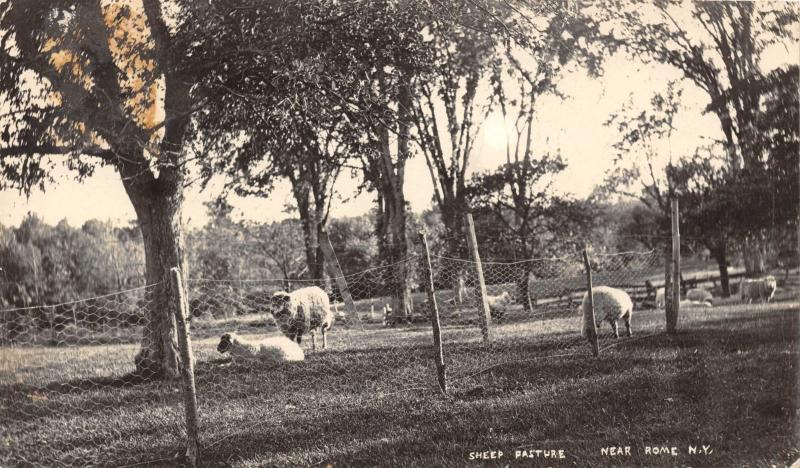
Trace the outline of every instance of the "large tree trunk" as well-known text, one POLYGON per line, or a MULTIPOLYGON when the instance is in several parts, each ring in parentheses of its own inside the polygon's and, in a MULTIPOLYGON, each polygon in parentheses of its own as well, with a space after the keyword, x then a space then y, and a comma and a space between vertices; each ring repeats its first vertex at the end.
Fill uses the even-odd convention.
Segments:
POLYGON ((405 201, 400 192, 395 198, 395 207, 391 210, 393 215, 390 225, 391 229, 391 241, 392 261, 396 263, 396 273, 395 292, 397 304, 397 310, 399 314, 405 317, 410 317, 413 313, 414 308, 411 293, 411 281, 410 272, 406 264, 401 261, 407 257, 408 249, 405 227, 406 229, 405 201))
POLYGON ((720 274, 720 280, 723 297, 730 297, 730 286, 727 255, 727 249, 725 245, 722 245, 712 250, 712 254, 715 260, 717 261, 720 274))
MULTIPOLYGON (((315 215, 310 208, 309 194, 300 187, 293 187, 303 232, 304 240, 304 250, 306 258, 306 262, 310 278, 316 280, 321 280, 321 276, 320 272, 323 266, 319 260, 321 256, 317 233, 317 224, 315 219, 315 215)), ((297 185, 294 181, 292 185, 297 185)))
MULTIPOLYGON (((461 259, 467 258, 465 250, 464 220, 463 215, 468 212, 463 204, 458 204, 455 199, 445 200, 446 201, 440 208, 442 216, 442 221, 446 229, 445 231, 448 238, 446 242, 448 253, 449 257, 461 259)), ((460 305, 466 300, 466 272, 462 264, 460 262, 453 265, 454 271, 446 272, 450 278, 456 303, 460 305)))
POLYGON ((533 264, 526 262, 522 267, 519 272, 517 283, 518 296, 517 301, 522 304, 525 312, 531 312, 534 310, 530 290, 530 284, 533 264))
POLYGON ((164 168, 157 179, 142 176, 137 179, 123 178, 123 183, 136 211, 144 243, 146 266, 145 278, 148 285, 155 285, 146 293, 144 307, 147 319, 143 329, 141 348, 135 359, 137 372, 156 377, 175 378, 179 376, 179 353, 175 320, 176 314, 174 297, 178 293, 173 290, 169 272, 171 268, 178 267, 182 272, 186 272, 183 253, 183 241, 181 231, 181 207, 183 196, 182 178, 175 175, 176 169, 164 168))
POLYGON ((378 201, 378 212, 379 252, 382 251, 389 263, 397 264, 393 276, 392 287, 394 291, 395 313, 398 317, 409 318, 413 313, 413 302, 411 294, 411 276, 407 265, 400 262, 407 257, 408 249, 406 234, 406 201, 404 193, 404 176, 405 162, 410 155, 409 148, 409 122, 412 103, 409 87, 404 85, 399 91, 398 100, 399 115, 397 153, 396 162, 392 157, 389 134, 387 128, 381 128, 378 132, 380 140, 380 152, 377 160, 373 161, 377 170, 373 172, 379 175, 379 180, 373 181, 379 190, 378 201))
MULTIPOLYGON (((376 229, 378 237, 378 246, 379 258, 383 259, 386 264, 397 264, 390 273, 389 284, 394 293, 394 300, 393 309, 396 316, 402 318, 409 318, 413 313, 413 302, 411 294, 411 277, 409 269, 405 263, 398 263, 407 257, 408 249, 406 234, 405 230, 406 226, 405 205, 404 198, 401 193, 395 193, 388 197, 379 195, 376 225, 376 229)), ((382 191, 388 191, 385 186, 382 191)), ((398 190, 402 191, 402 187, 398 190)))

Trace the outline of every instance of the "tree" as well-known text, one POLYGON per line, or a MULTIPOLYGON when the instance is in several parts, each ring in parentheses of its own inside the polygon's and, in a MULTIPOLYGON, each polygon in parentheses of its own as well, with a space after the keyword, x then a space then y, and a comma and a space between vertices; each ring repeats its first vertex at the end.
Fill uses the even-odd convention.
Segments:
MULTIPOLYGON (((690 9, 685 8, 685 3, 677 1, 660 1, 646 5, 633 4, 613 7, 606 5, 606 21, 616 29, 618 39, 626 45, 632 53, 644 58, 670 64, 683 72, 685 77, 708 94, 710 103, 706 110, 715 114, 720 122, 727 163, 734 178, 757 171, 766 155, 768 137, 759 128, 764 96, 761 85, 767 72, 762 67, 761 59, 770 48, 775 46, 794 47, 798 40, 798 10, 788 3, 762 2, 695 2, 690 9)), ((764 239, 762 226, 748 233, 745 249, 745 264, 749 275, 763 274, 764 239)))
MULTIPOLYGON (((179 368, 174 303, 168 269, 177 266, 184 270, 183 245, 180 223, 183 191, 186 181, 184 145, 192 113, 203 105, 194 98, 195 86, 216 64, 215 60, 195 62, 192 50, 192 25, 167 19, 162 1, 144 0, 139 3, 106 3, 98 1, 30 2, 4 2, 0 7, 0 55, 0 94, 10 110, 3 123, 0 166, 3 172, 2 188, 16 188, 28 193, 48 182, 52 162, 60 160, 81 178, 89 176, 99 163, 114 166, 135 210, 144 245, 147 283, 153 285, 139 353, 136 358, 137 370, 158 376, 177 377, 179 368)), ((170 6, 182 13, 187 6, 179 2, 170 6)))
POLYGON ((737 229, 738 196, 730 179, 730 174, 712 158, 696 154, 693 158, 684 160, 669 170, 680 203, 682 231, 690 238, 699 239, 702 245, 709 249, 710 254, 718 263, 722 292, 725 297, 730 296, 729 271, 730 240, 735 238, 737 229))
POLYGON ((368 214, 357 217, 349 217, 332 219, 328 228, 329 237, 341 267, 343 273, 347 275, 359 273, 373 267, 376 263, 377 247, 372 220, 368 214))
POLYGON ((401 261, 408 256, 407 220, 408 212, 404 186, 406 162, 412 157, 412 102, 414 87, 420 73, 428 67, 429 48, 422 37, 424 10, 418 2, 399 3, 379 2, 367 9, 345 28, 341 29, 341 44, 336 43, 334 56, 340 72, 339 83, 347 83, 352 96, 349 101, 352 105, 344 107, 351 119, 365 134, 363 149, 358 152, 366 185, 376 191, 376 234, 378 239, 379 261, 386 265, 396 265, 397 274, 391 276, 396 299, 393 309, 397 315, 409 317, 414 309, 411 294, 411 273, 401 261))
POLYGON ((247 244, 252 246, 253 254, 265 257, 268 261, 279 273, 284 280, 284 285, 287 290, 291 289, 291 281, 302 278, 306 273, 308 268, 304 258, 303 226, 297 220, 287 219, 279 222, 256 224, 245 224, 244 228, 254 242, 247 244))
MULTIPOLYGON (((560 158, 546 155, 538 159, 532 159, 529 154, 522 160, 504 164, 495 170, 473 175, 467 188, 468 198, 473 206, 490 212, 495 223, 501 227, 502 236, 500 241, 504 243, 512 242, 516 254, 520 255, 521 259, 531 259, 537 251, 541 254, 543 236, 554 231, 555 226, 549 224, 566 211, 563 205, 568 202, 552 193, 552 178, 567 167, 560 158)), ((528 311, 533 310, 529 290, 530 275, 534 264, 525 261, 522 268, 517 274, 517 279, 520 301, 528 311)), ((557 228, 563 232, 564 225, 557 228)))
POLYGON ((464 254, 463 217, 468 210, 466 195, 466 175, 479 127, 489 110, 491 102, 488 96, 478 96, 479 86, 488 78, 496 51, 495 37, 491 34, 468 29, 458 23, 434 19, 429 24, 433 52, 431 73, 420 78, 413 106, 413 118, 418 137, 417 142, 425 158, 434 187, 434 200, 439 208, 449 241, 449 255, 464 254))
MULTIPOLYGON (((663 249, 665 272, 665 290, 669 292, 672 287, 671 218, 671 204, 675 196, 675 188, 669 176, 674 160, 669 144, 674 128, 673 123, 679 108, 679 102, 683 90, 673 82, 669 82, 665 93, 657 93, 650 99, 650 108, 643 111, 636 111, 630 102, 625 105, 622 110, 607 121, 606 125, 616 124, 620 134, 620 139, 614 146, 618 152, 614 161, 614 166, 607 175, 604 185, 604 190, 636 198, 657 216, 658 229, 654 238, 660 238, 663 249), (667 159, 662 155, 664 139, 668 145, 667 159), (665 171, 658 170, 658 164, 665 159, 667 160, 665 171), (639 157, 632 160, 627 157, 635 153, 639 157)), ((665 307, 666 312, 672 310, 672 295, 667 292, 665 307)))
MULTIPOLYGON (((558 218, 571 224, 584 224, 590 213, 581 208, 575 210, 577 203, 552 194, 552 178, 566 168, 561 158, 537 151, 533 136, 538 100, 548 93, 566 99, 556 88, 564 66, 573 61, 584 65, 592 76, 599 73, 598 56, 590 51, 585 40, 587 33, 602 43, 602 36, 596 30, 596 26, 585 18, 567 14, 566 10, 544 10, 532 13, 547 26, 542 28, 534 23, 526 24, 524 46, 509 42, 505 44, 504 52, 493 67, 492 79, 493 93, 505 122, 510 112, 515 121, 513 135, 506 135, 506 163, 495 171, 474 176, 467 190, 474 207, 489 208, 505 231, 504 240, 513 242, 523 259, 532 258, 535 251, 542 251, 546 242, 536 238, 553 232, 550 222, 558 218), (556 205, 560 208, 560 212, 552 210, 556 205)), ((518 275, 518 290, 526 310, 533 310, 528 287, 533 264, 528 261, 518 275)))
MULTIPOLYGON (((339 112, 307 104, 300 108, 286 109, 277 104, 281 95, 276 93, 267 105, 241 100, 232 100, 225 128, 220 130, 218 138, 219 144, 212 146, 221 157, 204 159, 206 182, 216 172, 225 172, 229 177, 227 186, 241 195, 269 196, 276 180, 285 178, 290 181, 296 209, 302 225, 308 271, 311 278, 318 280, 324 277, 324 259, 319 241, 328 219, 336 182, 349 151, 341 136, 346 123, 339 112), (247 135, 241 145, 229 149, 226 134, 247 135)), ((303 100, 313 90, 296 91, 303 100)), ((208 119, 217 119, 216 115, 208 115, 208 119)))

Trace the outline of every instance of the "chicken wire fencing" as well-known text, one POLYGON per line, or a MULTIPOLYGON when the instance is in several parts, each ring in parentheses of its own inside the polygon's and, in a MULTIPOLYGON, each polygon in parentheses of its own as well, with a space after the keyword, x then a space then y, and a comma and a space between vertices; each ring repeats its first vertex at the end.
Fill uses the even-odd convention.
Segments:
MULTIPOLYGON (((580 255, 557 258, 528 260, 515 262, 481 262, 489 314, 486 333, 483 326, 485 313, 476 261, 439 256, 431 259, 442 332, 444 361, 449 373, 448 379, 455 391, 467 390, 480 383, 485 372, 521 360, 555 357, 591 355, 587 338, 582 335, 584 317, 580 307, 587 289, 586 269, 580 255)), ((643 321, 634 316, 632 321, 634 332, 652 333, 661 324, 654 308, 654 291, 645 285, 663 279, 663 259, 653 251, 594 255, 591 260, 593 287, 609 286, 627 291, 633 301, 636 315, 643 310, 654 309, 646 313, 650 319, 643 321)), ((615 338, 607 321, 603 324, 603 311, 596 307, 599 347, 609 346, 615 338)))
POLYGON ((184 445, 185 433, 180 388, 175 381, 156 379, 135 370, 135 358, 143 342, 151 341, 149 322, 158 284, 55 305, 0 310, 0 337, 2 344, 0 355, 0 465, 7 466, 123 465, 140 461, 144 453, 171 451, 184 445))
MULTIPOLYGON (((271 279, 225 280, 190 279, 186 282, 192 326, 192 348, 197 362, 195 370, 199 420, 199 444, 204 450, 226 451, 225 440, 269 433, 270 444, 290 443, 296 435, 328 429, 343 432, 334 422, 314 418, 332 407, 339 411, 384 413, 393 396, 401 392, 416 392, 421 395, 439 393, 431 317, 434 311, 424 284, 428 273, 424 255, 414 254, 399 262, 324 281, 271 279), (222 334, 233 334, 240 343, 257 345, 270 337, 283 336, 273 313, 281 308, 280 291, 300 291, 314 284, 327 292, 334 324, 326 335, 327 345, 324 349, 318 333, 314 342, 308 333, 300 341, 305 354, 304 362, 287 362, 270 358, 244 360, 218 350, 222 334)), ((539 359, 569 355, 590 358, 592 351, 586 338, 581 336, 583 320, 579 307, 586 289, 586 272, 580 256, 507 263, 483 262, 484 278, 490 310, 487 339, 481 316, 483 310, 475 261, 437 256, 430 259, 447 380, 452 392, 467 392, 484 382, 486 371, 522 359, 539 359)), ((652 299, 645 284, 663 278, 663 258, 652 251, 593 256, 594 284, 626 289, 640 310, 652 299)), ((647 325, 639 325, 634 317, 634 333, 652 332, 664 323, 655 309, 647 325)), ((614 339, 607 323, 600 331, 601 346, 611 345, 614 339)))
MULTIPOLYGON (((184 281, 190 322, 198 421, 198 442, 202 451, 213 450, 218 457, 239 456, 226 440, 252 438, 252 446, 275 451, 274 462, 280 463, 280 448, 319 430, 351 440, 357 428, 341 428, 336 421, 317 418, 331 408, 357 416, 385 418, 391 424, 396 394, 411 393, 425 399, 439 392, 431 316, 438 316, 444 366, 451 394, 466 394, 479 387, 505 385, 491 371, 519 361, 565 357, 589 360, 592 351, 586 338, 581 336, 583 320, 578 308, 586 290, 586 272, 580 255, 515 262, 482 262, 489 316, 486 322, 476 261, 415 253, 397 262, 320 281, 250 278, 233 280, 189 279, 184 281), (218 351, 221 335, 234 333, 243 343, 257 343, 282 333, 273 313, 282 307, 276 291, 293 292, 316 284, 329 297, 334 324, 326 334, 326 348, 317 333, 315 347, 309 333, 302 336, 303 362, 288 362, 271 359, 240 361, 218 351), (428 280, 433 279, 433 291, 427 291, 428 280), (429 300, 429 292, 435 297, 436 309, 429 300)), ((0 464, 63 465, 124 465, 152 458, 152 454, 182 455, 187 438, 181 381, 157 380, 134 374, 134 358, 146 336, 155 285, 65 304, 3 311, 1 378, 2 387, 0 464)), ((593 283, 625 289, 635 301, 634 334, 663 329, 663 311, 647 310, 655 293, 644 285, 663 278, 664 260, 653 251, 592 255, 593 283)), ((611 346, 615 341, 607 324, 600 327, 600 347, 611 346)))
MULTIPOLYGON (((397 324, 393 310, 397 307, 394 291, 403 276, 414 275, 418 258, 413 256, 400 262, 321 282, 272 279, 226 281, 195 279, 187 281, 192 327, 192 346, 196 362, 195 373, 199 420, 199 445, 205 450, 213 449, 222 458, 228 448, 224 442, 230 438, 255 437, 252 433, 267 434, 271 445, 297 440, 298 435, 328 430, 348 438, 348 428, 337 427, 335 421, 320 421, 316 416, 330 408, 356 413, 384 412, 392 397, 401 392, 435 392, 435 367, 430 355, 431 331, 429 316, 422 306, 424 293, 411 286, 409 296, 417 311, 397 324), (274 294, 280 291, 295 292, 314 285, 321 287, 330 298, 333 324, 325 336, 327 343, 324 349, 320 333, 316 334, 316 350, 310 334, 302 335, 304 362, 284 362, 274 359, 243 360, 218 350, 222 334, 234 334, 241 343, 258 344, 268 338, 283 336, 278 323, 271 313, 282 308, 282 303, 274 294), (337 286, 337 280, 346 279, 347 291, 344 296, 337 286), (343 296, 353 299, 348 306, 343 296)), ((307 460, 311 465, 319 460, 307 460)))

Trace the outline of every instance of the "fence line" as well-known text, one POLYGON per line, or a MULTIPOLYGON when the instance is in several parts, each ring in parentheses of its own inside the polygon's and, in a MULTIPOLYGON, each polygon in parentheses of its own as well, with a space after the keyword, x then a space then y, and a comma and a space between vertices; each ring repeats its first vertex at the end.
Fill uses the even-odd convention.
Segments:
MULTIPOLYGON (((242 340, 257 340, 282 334, 273 317, 284 306, 271 297, 274 289, 288 281, 284 278, 237 279, 224 280, 193 278, 177 283, 179 320, 201 310, 191 323, 191 332, 179 335, 185 389, 177 392, 176 384, 145 379, 139 384, 162 403, 149 408, 147 417, 166 424, 171 436, 166 445, 180 447, 186 442, 208 450, 259 427, 289 418, 304 423, 300 415, 313 415, 325 408, 358 408, 410 392, 466 394, 486 379, 495 379, 491 371, 505 366, 569 358, 591 359, 591 355, 658 335, 665 312, 659 309, 645 310, 650 291, 643 295, 647 282, 664 277, 664 258, 660 250, 596 253, 584 259, 577 250, 574 255, 504 262, 482 261, 476 241, 470 259, 412 253, 391 263, 326 278, 345 281, 327 291, 334 304, 341 302, 343 290, 353 293, 353 311, 333 315, 329 349, 317 350, 303 343, 303 362, 259 361, 245 363, 226 360, 216 343, 222 333, 238 332, 242 340), (643 335, 617 340, 595 322, 604 317, 598 302, 590 310, 594 336, 588 345, 581 333, 588 321, 577 311, 585 293, 600 285, 625 289, 650 325, 639 328, 643 335), (224 312, 226 320, 204 320, 205 310, 214 318, 224 312), (387 320, 391 314, 403 320, 387 320), (375 304, 382 309, 375 316, 375 304)), ((115 308, 138 311, 146 322, 129 327, 142 343, 158 338, 147 335, 151 299, 124 295, 160 285, 156 284, 61 304, 13 309, 26 310, 87 302, 87 336, 82 343, 105 347, 108 343, 94 326, 115 315, 115 308), (114 296, 120 299, 101 304, 91 302, 114 296)), ((64 380, 74 386, 74 376, 46 375, 42 369, 14 398, 26 398, 30 394, 45 393, 50 401, 66 401, 47 409, 56 415, 81 410, 48 382, 64 380)), ((78 376, 110 393, 109 413, 124 405, 133 390, 97 376, 97 366, 90 359, 78 376)), ((102 349, 103 358, 113 358, 112 377, 133 367, 135 346, 102 349)), ((178 459, 169 457, 139 462, 135 453, 115 454, 114 462, 127 467, 178 459)), ((30 405, 20 413, 4 400, 0 414, 11 411, 11 420, 25 420, 41 408, 30 405)), ((42 446, 36 460, 64 462, 63 456, 42 446)), ((66 347, 52 346, 54 357, 66 350, 77 351, 84 345, 67 343, 66 347)), ((312 310, 305 310, 310 328, 315 320, 312 310)), ((291 279, 292 283, 304 284, 319 281, 291 279)), ((122 439, 128 434, 120 433, 108 437, 122 439)), ((124 344, 135 344, 130 334, 124 344)), ((89 430, 103 434, 101 426, 89 430)), ((26 372, 36 367, 28 362, 26 372)), ((72 330, 76 337, 84 330, 72 330)))
POLYGON ((153 287, 162 283, 158 282, 142 286, 118 291, 102 295, 99 295, 60 303, 30 306, 12 308, 0 309, 0 313, 27 310, 34 310, 39 309, 60 307, 68 305, 72 305, 90 301, 119 295, 146 289, 153 287))

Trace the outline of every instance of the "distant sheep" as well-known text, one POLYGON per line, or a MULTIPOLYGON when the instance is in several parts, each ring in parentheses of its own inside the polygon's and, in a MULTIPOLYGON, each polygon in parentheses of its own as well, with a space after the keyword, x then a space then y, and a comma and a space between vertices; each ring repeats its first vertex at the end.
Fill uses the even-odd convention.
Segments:
POLYGON ((385 326, 392 326, 396 324, 400 321, 399 317, 394 315, 393 310, 389 304, 385 304, 382 308, 383 324, 385 326))
POLYGON ((222 335, 219 343, 217 347, 218 352, 223 353, 230 353, 233 360, 253 360, 255 359, 274 363, 292 361, 304 361, 304 355, 303 351, 298 344, 288 338, 281 336, 270 337, 256 342, 251 342, 243 339, 235 333, 227 333, 222 335))
MULTIPOLYGON (((596 326, 599 328, 603 321, 608 321, 613 331, 615 338, 619 337, 617 325, 617 320, 624 320, 626 327, 628 337, 632 336, 631 325, 631 319, 633 308, 633 303, 629 295, 623 290, 605 286, 601 286, 592 288, 593 294, 593 303, 596 318, 602 317, 596 326)), ((589 312, 589 296, 587 291, 584 295, 579 311, 586 318, 589 312)), ((583 332, 585 336, 586 329, 584 324, 583 332)))
POLYGON ((655 304, 656 308, 663 309, 665 306, 665 287, 661 287, 656 289, 655 300, 655 304))
POLYGON ((694 288, 687 291, 686 295, 686 299, 691 302, 697 304, 704 304, 713 305, 713 298, 712 294, 708 291, 704 289, 700 288, 694 288))
POLYGON ((493 318, 500 319, 504 316, 507 308, 512 302, 511 295, 507 291, 503 291, 500 295, 493 296, 488 294, 486 298, 490 309, 490 313, 493 318))
POLYGON ((753 300, 763 300, 766 304, 772 299, 777 288, 777 284, 776 279, 772 276, 768 276, 758 279, 741 279, 739 286, 739 290, 740 298, 742 302, 752 303, 753 300))
POLYGON ((330 307, 330 303, 327 293, 316 285, 299 289, 290 293, 282 291, 274 293, 272 302, 273 307, 272 314, 281 330, 290 340, 295 340, 300 345, 303 333, 310 332, 312 337, 312 349, 316 350, 316 329, 322 332, 323 348, 327 348, 326 337, 326 331, 330 329, 335 319, 330 307))

